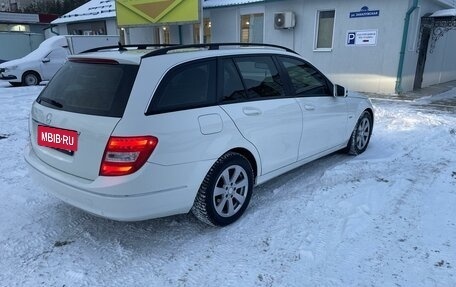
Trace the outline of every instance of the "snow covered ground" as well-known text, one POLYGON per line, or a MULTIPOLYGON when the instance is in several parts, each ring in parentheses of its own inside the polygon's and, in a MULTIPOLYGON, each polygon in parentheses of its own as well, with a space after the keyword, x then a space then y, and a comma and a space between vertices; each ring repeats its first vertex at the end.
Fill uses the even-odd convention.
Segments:
MULTIPOLYGON (((200 223, 189 214, 135 223, 122 223, 94 217, 68 205, 51 196, 29 179, 22 154, 27 141, 27 119, 30 106, 42 87, 9 88, 5 82, 0 85, 0 286, 376 286, 456 286, 456 109, 436 109, 423 105, 430 101, 426 98, 413 102, 375 100, 376 120, 371 144, 363 155, 356 157, 334 154, 300 168, 257 188, 245 216, 236 223, 225 228, 213 228, 200 223)), ((442 96, 441 100, 456 99, 456 88, 442 96)))

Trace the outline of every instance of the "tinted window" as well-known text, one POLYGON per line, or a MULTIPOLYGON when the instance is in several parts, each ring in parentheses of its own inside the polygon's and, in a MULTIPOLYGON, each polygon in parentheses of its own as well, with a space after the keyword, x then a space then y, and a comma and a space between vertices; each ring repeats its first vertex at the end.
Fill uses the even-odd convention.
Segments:
POLYGON ((316 69, 305 62, 297 59, 282 57, 279 58, 283 64, 288 73, 289 76, 296 95, 299 96, 331 96, 331 94, 326 78, 316 69))
POLYGON ((260 57, 236 58, 235 61, 241 75, 247 94, 247 99, 257 98, 280 97, 285 95, 282 83, 277 69, 271 57, 266 57, 262 56, 260 57))
POLYGON ((216 85, 215 81, 216 77, 215 60, 197 62, 180 66, 170 71, 164 78, 153 97, 152 103, 148 110, 147 114, 154 113, 160 113, 205 106, 215 103, 216 95, 216 85))
POLYGON ((92 115, 108 116, 113 117, 122 117, 139 67, 134 65, 96 64, 67 62, 59 71, 49 83, 37 99, 38 103, 49 107, 66 111, 92 115))
POLYGON ((59 47, 61 48, 57 48, 50 52, 46 57, 47 58, 51 59, 51 60, 56 58, 59 59, 64 59, 69 55, 69 51, 67 48, 63 48, 59 47))
POLYGON ((222 84, 221 82, 222 88, 221 90, 222 94, 222 102, 226 102, 237 101, 241 100, 246 99, 246 96, 243 84, 236 67, 231 59, 221 59, 222 73, 222 84))

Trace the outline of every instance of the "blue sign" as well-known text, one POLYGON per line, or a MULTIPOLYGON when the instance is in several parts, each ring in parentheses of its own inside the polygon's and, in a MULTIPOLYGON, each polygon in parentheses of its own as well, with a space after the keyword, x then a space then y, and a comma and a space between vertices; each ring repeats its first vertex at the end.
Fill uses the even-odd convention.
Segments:
POLYGON ((370 9, 366 6, 363 6, 359 12, 350 12, 350 18, 368 17, 372 17, 379 16, 380 12, 380 10, 368 10, 370 9))
POLYGON ((347 38, 347 45, 354 45, 355 43, 356 36, 356 32, 349 32, 347 38))

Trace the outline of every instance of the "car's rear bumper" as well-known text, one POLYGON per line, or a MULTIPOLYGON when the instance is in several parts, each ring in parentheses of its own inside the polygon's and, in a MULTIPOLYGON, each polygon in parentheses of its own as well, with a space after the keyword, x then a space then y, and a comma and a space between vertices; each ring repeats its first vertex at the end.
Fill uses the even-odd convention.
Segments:
MULTIPOLYGON (((187 174, 192 175, 195 169, 210 169, 210 163, 198 164, 191 166, 184 165, 164 167, 148 163, 143 167, 150 176, 132 177, 101 177, 93 182, 66 174, 48 165, 39 159, 33 150, 29 148, 25 155, 25 159, 28 164, 30 173, 33 179, 43 185, 45 189, 67 203, 93 214, 118 221, 137 221, 177 214, 186 213, 190 210, 202 179, 198 177, 194 179, 190 177, 186 184, 176 184, 165 189, 159 182, 161 178, 172 176, 176 178, 180 176, 183 170, 187 170, 187 174), (151 191, 145 186, 144 177, 150 183, 155 183, 161 189, 151 191), (114 194, 106 194, 107 190, 114 194)), ((184 174, 182 178, 187 178, 184 174)))

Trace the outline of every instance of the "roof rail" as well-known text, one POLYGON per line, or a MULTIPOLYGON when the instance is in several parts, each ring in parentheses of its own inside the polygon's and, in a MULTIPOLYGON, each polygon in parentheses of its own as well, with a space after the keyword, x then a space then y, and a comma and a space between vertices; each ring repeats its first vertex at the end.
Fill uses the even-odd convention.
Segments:
POLYGON ((160 55, 164 55, 171 51, 179 50, 183 49, 200 48, 205 48, 209 50, 219 50, 221 46, 228 46, 251 47, 269 47, 284 50, 291 53, 298 54, 298 53, 291 49, 279 45, 259 43, 244 43, 232 42, 230 43, 211 43, 199 44, 177 45, 173 45, 152 51, 142 56, 142 58, 146 58, 155 56, 160 55))
POLYGON ((98 47, 87 50, 80 52, 80 54, 92 52, 95 52, 103 50, 116 49, 117 47, 118 51, 125 51, 129 50, 126 48, 135 48, 139 50, 143 50, 149 48, 160 48, 176 46, 176 44, 141 44, 123 45, 119 44, 119 45, 106 46, 98 47))

